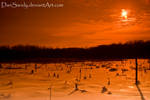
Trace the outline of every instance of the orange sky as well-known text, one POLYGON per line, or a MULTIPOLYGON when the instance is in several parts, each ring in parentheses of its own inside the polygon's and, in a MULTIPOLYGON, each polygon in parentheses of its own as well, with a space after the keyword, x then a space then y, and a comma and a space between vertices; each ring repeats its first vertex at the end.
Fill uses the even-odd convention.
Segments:
MULTIPOLYGON (((0 8, 0 45, 14 45, 21 44, 26 45, 28 44, 33 45, 37 45, 51 47, 61 47, 59 48, 66 47, 87 47, 99 45, 103 44, 107 44, 123 42, 135 40, 150 40, 150 4, 149 0, 61 0, 65 6, 61 8, 30 8, 26 9, 22 8, 0 8), (128 18, 125 20, 122 18, 121 13, 122 9, 128 10, 128 18)), ((36 0, 36 3, 45 2, 44 0, 36 0)), ((0 2, 8 1, 10 0, 0 0, 0 2)), ((52 0, 47 1, 52 2, 52 0)), ((24 1, 26 0, 19 0, 24 1)), ((59 0, 56 1, 59 2, 59 0)))

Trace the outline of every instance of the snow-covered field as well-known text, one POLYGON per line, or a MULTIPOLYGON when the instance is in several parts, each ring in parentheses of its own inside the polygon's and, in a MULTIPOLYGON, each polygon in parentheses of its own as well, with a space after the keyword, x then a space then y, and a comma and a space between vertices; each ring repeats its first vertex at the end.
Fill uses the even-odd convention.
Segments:
POLYGON ((150 100, 150 64, 149 60, 145 59, 138 59, 139 71, 138 77, 140 82, 138 89, 135 83, 135 62, 134 58, 129 60, 119 61, 103 61, 95 62, 97 61, 79 62, 58 63, 42 64, 36 64, 32 63, 24 64, 0 64, 0 100, 145 100, 150 100))

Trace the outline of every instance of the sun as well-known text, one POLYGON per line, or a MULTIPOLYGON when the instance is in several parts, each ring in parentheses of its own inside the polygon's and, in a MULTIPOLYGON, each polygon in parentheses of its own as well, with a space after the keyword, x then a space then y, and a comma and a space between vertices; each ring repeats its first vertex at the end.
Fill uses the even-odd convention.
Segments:
POLYGON ((127 19, 128 15, 128 14, 127 10, 123 9, 122 8, 121 16, 125 19, 127 19))

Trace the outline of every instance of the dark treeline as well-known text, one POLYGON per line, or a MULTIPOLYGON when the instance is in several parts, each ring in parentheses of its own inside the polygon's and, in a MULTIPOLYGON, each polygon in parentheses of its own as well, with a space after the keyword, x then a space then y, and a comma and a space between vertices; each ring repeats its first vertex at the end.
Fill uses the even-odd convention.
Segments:
POLYGON ((0 49, 0 62, 15 61, 16 61, 23 60, 21 61, 27 60, 25 61, 31 60, 36 61, 38 58, 39 62, 41 60, 48 61, 45 59, 51 59, 55 58, 64 59, 71 59, 69 58, 76 59, 88 59, 86 60, 91 59, 116 59, 135 58, 135 57, 142 58, 149 58, 150 56, 150 41, 135 41, 133 42, 128 42, 123 44, 119 43, 121 44, 102 45, 96 47, 86 48, 61 48, 63 49, 57 48, 55 49, 51 48, 47 48, 35 46, 27 46, 19 45, 11 47, 7 46, 1 46, 0 49))

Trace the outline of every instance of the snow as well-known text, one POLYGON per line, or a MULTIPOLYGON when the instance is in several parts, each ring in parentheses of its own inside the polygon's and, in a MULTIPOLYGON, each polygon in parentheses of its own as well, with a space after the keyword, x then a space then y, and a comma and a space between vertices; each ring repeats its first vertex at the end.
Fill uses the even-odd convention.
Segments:
MULTIPOLYGON (((3 68, 0 68, 0 100, 57 100, 142 100, 140 93, 135 83, 135 59, 128 59, 123 61, 98 61, 76 62, 60 63, 38 64, 31 63, 25 64, 1 64, 3 68), (106 90, 102 92, 103 87, 106 87, 106 90), (77 84, 77 89, 75 89, 75 84, 77 84), (117 70, 110 71, 112 68, 117 70), (51 97, 49 96, 51 91, 51 97), (33 73, 30 72, 33 70, 33 73)), ((138 76, 140 83, 139 87, 145 100, 150 100, 150 64, 147 59, 138 59, 139 71, 139 76, 138 76)))

